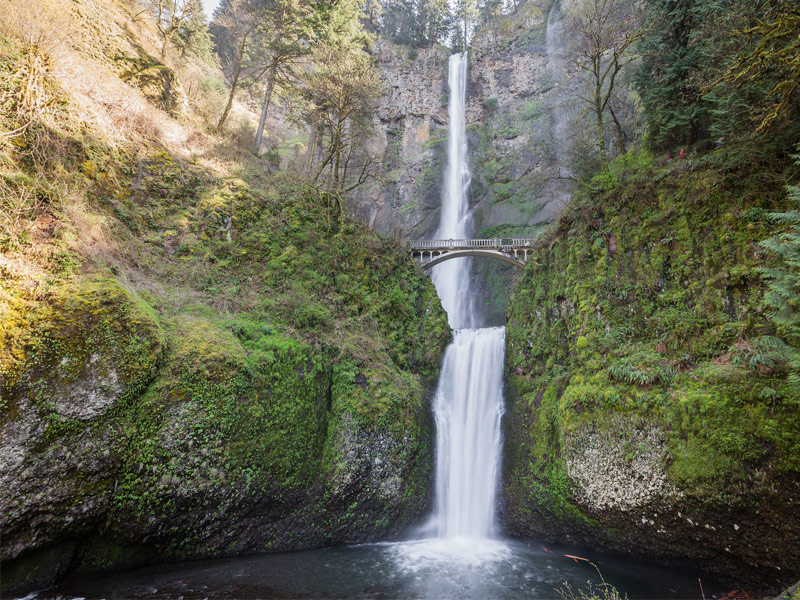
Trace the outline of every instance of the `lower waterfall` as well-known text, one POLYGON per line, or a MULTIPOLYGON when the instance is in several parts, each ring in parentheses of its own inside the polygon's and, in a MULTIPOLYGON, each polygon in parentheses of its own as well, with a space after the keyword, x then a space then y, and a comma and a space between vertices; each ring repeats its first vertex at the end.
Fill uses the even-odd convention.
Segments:
POLYGON ((501 439, 500 424, 503 402, 502 392, 505 331, 503 327, 457 330, 453 341, 446 351, 434 405, 437 434, 436 455, 436 517, 439 537, 450 538, 459 536, 481 538, 489 537, 493 533, 496 491, 501 439))

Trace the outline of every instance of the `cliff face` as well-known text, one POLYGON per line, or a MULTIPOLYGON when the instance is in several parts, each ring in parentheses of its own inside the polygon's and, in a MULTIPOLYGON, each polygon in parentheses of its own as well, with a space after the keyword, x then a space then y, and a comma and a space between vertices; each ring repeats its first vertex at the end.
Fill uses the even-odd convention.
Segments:
POLYGON ((503 481, 503 521, 511 533, 603 547, 626 554, 686 561, 721 575, 733 583, 772 589, 799 576, 800 394, 788 378, 788 365, 775 355, 763 359, 776 328, 769 318, 759 268, 772 260, 757 243, 779 230, 766 214, 788 206, 782 186, 763 186, 750 176, 750 164, 735 165, 733 148, 730 157, 723 151, 695 160, 659 165, 643 154, 597 181, 591 194, 574 202, 555 230, 545 237, 512 294, 507 332, 507 431, 503 481))
POLYGON ((550 221, 558 214, 569 196, 569 187, 558 178, 570 173, 569 129, 574 111, 574 82, 564 55, 566 42, 560 27, 560 12, 552 7, 552 2, 527 2, 513 15, 500 18, 477 33, 473 42, 472 81, 468 111, 472 135, 472 156, 474 171, 472 197, 477 206, 475 218, 477 230, 497 231, 505 235, 535 235, 538 224, 550 221))
MULTIPOLYGON (((472 43, 467 114, 470 158, 473 176, 470 193, 476 235, 534 235, 540 224, 554 219, 569 196, 569 187, 558 178, 570 172, 568 127, 574 112, 574 79, 564 58, 564 39, 560 24, 560 12, 548 1, 529 1, 512 15, 502 17, 480 29, 472 43)), ((387 89, 376 120, 376 152, 382 180, 360 188, 352 203, 357 216, 379 231, 411 238, 430 236, 438 224, 442 171, 446 161, 447 111, 447 49, 439 47, 416 50, 379 41, 374 52, 387 89)))
MULTIPOLYGON (((577 111, 573 95, 575 83, 564 57, 564 37, 560 25, 560 13, 549 0, 524 3, 514 14, 498 18, 478 31, 472 45, 469 72, 467 116, 469 152, 472 174, 470 198, 475 236, 534 237, 543 225, 556 217, 570 196, 571 153, 569 127, 577 111)), ((443 170, 446 164, 447 114, 447 50, 440 47, 416 50, 379 41, 374 52, 387 89, 376 119, 374 150, 380 178, 359 188, 349 202, 353 214, 380 232, 408 239, 431 237, 438 226, 443 170)), ((492 261, 473 261, 473 271, 489 323, 503 322, 507 296, 516 274, 515 269, 492 261)))
POLYGON ((438 226, 443 167, 446 163, 447 113, 447 65, 450 51, 442 47, 415 50, 380 39, 374 48, 374 57, 383 76, 385 95, 378 109, 372 152, 378 166, 378 178, 358 188, 350 199, 350 207, 355 216, 377 231, 389 235, 412 239, 430 237, 438 226))
MULTIPOLYGON (((160 94, 148 94, 113 61, 124 49, 126 62, 155 64, 170 83, 182 75, 154 59, 153 34, 127 3, 77 1, 64 13, 58 3, 41 5, 73 34, 42 61, 47 105, 13 141, 0 141, 0 185, 22 226, 2 220, 0 231, 0 518, 3 597, 44 587, 68 573, 125 568, 148 561, 221 556, 360 542, 393 535, 422 518, 431 507, 433 426, 427 401, 450 330, 430 280, 416 270, 404 249, 344 216, 331 197, 310 191, 289 173, 275 173, 249 153, 238 153, 230 139, 213 137, 199 124, 197 96, 175 97, 184 114, 174 119, 160 94)), ((22 41, 0 34, 0 74, 24 72, 32 51, 22 41)), ((0 96, 18 98, 20 77, 0 77, 0 96)), ((15 131, 14 111, 1 111, 0 130, 15 131)))

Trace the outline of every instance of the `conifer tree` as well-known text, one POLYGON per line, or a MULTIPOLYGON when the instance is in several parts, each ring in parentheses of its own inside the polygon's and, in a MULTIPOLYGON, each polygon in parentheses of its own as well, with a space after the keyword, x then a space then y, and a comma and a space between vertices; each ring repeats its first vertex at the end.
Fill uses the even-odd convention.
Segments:
POLYGON ((454 27, 453 46, 465 52, 469 46, 470 36, 475 27, 478 15, 478 11, 477 0, 455 0, 453 26, 454 27))
POLYGON ((792 0, 768 0, 751 17, 751 24, 735 32, 742 42, 735 57, 715 84, 729 84, 734 91, 753 84, 764 88, 761 98, 755 100, 756 131, 764 132, 775 123, 784 124, 797 114, 800 97, 800 4, 792 0))
MULTIPOLYGON (((313 26, 318 17, 315 13, 320 10, 325 11, 329 2, 318 2, 310 5, 304 0, 268 0, 259 12, 256 27, 257 34, 261 41, 261 47, 265 58, 262 71, 257 77, 266 77, 265 93, 254 145, 254 150, 257 155, 262 143, 266 120, 275 84, 278 80, 291 81, 295 76, 295 68, 301 57, 308 55, 314 43, 315 31, 313 26)), ((335 4, 347 5, 347 0, 335 4)))
POLYGON ((701 64, 703 56, 703 44, 698 41, 697 30, 700 24, 698 20, 698 6, 703 0, 647 0, 647 27, 638 48, 644 59, 638 77, 638 89, 641 96, 651 144, 659 148, 683 143, 690 144, 701 136, 707 117, 707 108, 702 98, 702 92, 693 76, 701 64))
POLYGON ((230 88, 226 105, 217 125, 217 130, 221 130, 229 115, 240 80, 250 57, 250 52, 254 44, 254 33, 256 28, 258 8, 252 0, 228 0, 219 7, 212 26, 216 43, 217 54, 222 58, 223 68, 229 72, 230 82, 230 88))
POLYGON ((451 18, 449 0, 420 0, 419 15, 421 37, 420 42, 425 45, 429 46, 444 41, 450 26, 451 18))

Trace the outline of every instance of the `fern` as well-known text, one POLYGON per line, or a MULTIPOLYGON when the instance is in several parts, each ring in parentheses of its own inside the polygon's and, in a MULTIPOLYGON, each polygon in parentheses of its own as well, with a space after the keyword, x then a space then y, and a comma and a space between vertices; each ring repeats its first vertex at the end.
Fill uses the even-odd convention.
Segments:
POLYGON ((608 367, 608 371, 612 378, 618 381, 635 385, 645 386, 655 384, 669 385, 677 373, 675 365, 665 363, 659 355, 646 352, 637 352, 620 359, 608 367))
MULTIPOLYGON (((775 222, 787 226, 786 231, 761 242, 760 245, 778 257, 780 263, 774 267, 761 269, 762 276, 768 280, 763 302, 771 309, 769 315, 775 324, 781 339, 766 336, 761 338, 761 354, 750 356, 750 362, 779 358, 788 364, 790 370, 789 381, 800 387, 800 208, 796 208, 785 212, 768 214, 768 217, 775 222)), ((800 187, 790 186, 787 191, 796 206, 800 206, 800 187)), ((796 163, 800 164, 800 156, 795 156, 796 163)))

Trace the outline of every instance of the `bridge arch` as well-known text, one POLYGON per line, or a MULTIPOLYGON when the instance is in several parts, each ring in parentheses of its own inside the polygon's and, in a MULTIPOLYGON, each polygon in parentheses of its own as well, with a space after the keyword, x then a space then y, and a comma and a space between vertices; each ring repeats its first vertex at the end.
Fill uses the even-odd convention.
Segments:
POLYGON ((418 260, 421 267, 426 270, 447 260, 464 257, 479 256, 494 258, 513 265, 519 268, 524 268, 533 249, 533 240, 528 238, 492 238, 490 239, 459 239, 437 240, 419 240, 406 242, 412 257, 418 260))
POLYGON ((421 264, 421 267, 426 270, 436 265, 448 260, 473 256, 484 256, 500 260, 513 265, 519 268, 524 268, 525 264, 509 255, 499 251, 493 250, 471 250, 457 250, 444 252, 421 264))

